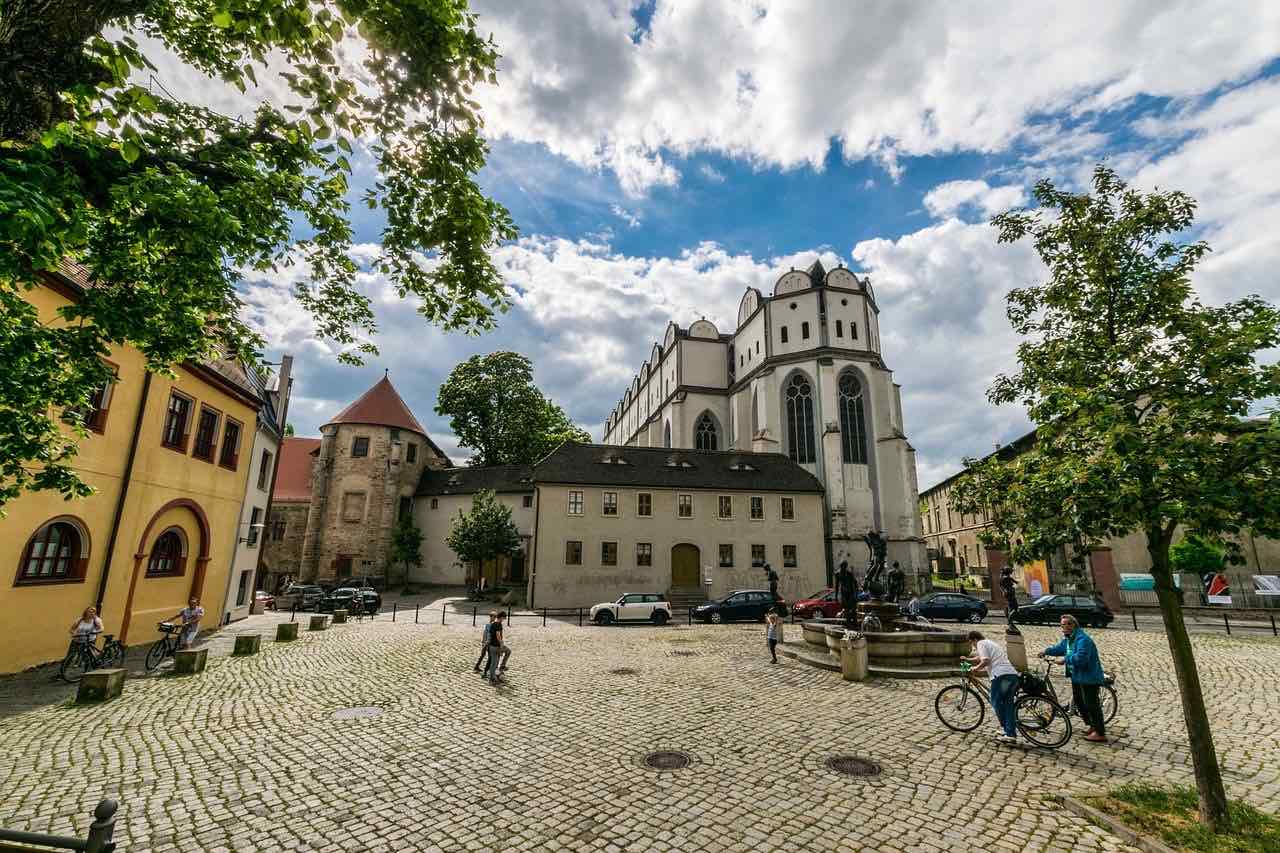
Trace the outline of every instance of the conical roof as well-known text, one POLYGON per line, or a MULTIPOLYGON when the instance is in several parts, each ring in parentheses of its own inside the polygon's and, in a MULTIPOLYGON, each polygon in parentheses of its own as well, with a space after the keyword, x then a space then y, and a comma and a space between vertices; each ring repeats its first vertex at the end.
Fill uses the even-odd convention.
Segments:
POLYGON ((383 426, 409 430, 426 436, 426 431, 416 419, 408 407, 385 375, 381 380, 326 424, 363 424, 383 426))
POLYGON ((812 281, 814 286, 820 286, 825 283, 826 271, 820 260, 816 260, 807 271, 812 281))

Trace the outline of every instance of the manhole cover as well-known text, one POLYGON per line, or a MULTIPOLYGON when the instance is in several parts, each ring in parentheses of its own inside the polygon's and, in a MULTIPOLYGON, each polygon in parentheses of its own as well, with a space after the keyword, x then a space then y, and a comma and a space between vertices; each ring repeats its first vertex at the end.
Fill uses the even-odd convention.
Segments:
POLYGON ((609 670, 610 674, 612 674, 621 676, 634 675, 638 673, 637 669, 622 667, 624 668, 617 668, 609 670))
POLYGON ((696 652, 698 651, 677 649, 672 651, 671 654, 675 656, 696 656, 700 653, 696 652))
POLYGON ((825 764, 828 768, 840 774, 857 777, 874 777, 881 774, 883 768, 877 763, 865 758, 854 756, 831 756, 826 759, 825 764))
POLYGON ((332 718, 338 720, 342 720, 365 719, 379 717, 385 712, 383 708, 375 706, 359 706, 339 709, 333 713, 332 718))
POLYGON ((655 751, 644 756, 642 764, 649 768, 659 770, 674 770, 686 768, 691 762, 690 756, 683 752, 671 750, 669 751, 655 751))

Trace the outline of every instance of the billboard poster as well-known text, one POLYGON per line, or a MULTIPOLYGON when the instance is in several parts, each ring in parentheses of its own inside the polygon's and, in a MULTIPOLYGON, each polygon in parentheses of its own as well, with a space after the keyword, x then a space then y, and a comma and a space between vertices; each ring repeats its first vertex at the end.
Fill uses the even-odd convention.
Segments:
POLYGON ((1231 598, 1229 585, 1226 575, 1221 573, 1209 573, 1202 576, 1205 599, 1208 604, 1231 604, 1231 598))
POLYGON ((1050 593, 1047 565, 1044 560, 1037 560, 1030 564, 1022 567, 1023 585, 1033 601, 1041 596, 1050 593))
MULTIPOLYGON (((1154 579, 1150 573, 1120 573, 1119 589, 1123 591, 1155 591, 1154 579)), ((1173 581, 1175 589, 1181 589, 1181 575, 1174 573, 1173 581)))
POLYGON ((1255 592, 1258 596, 1271 597, 1280 597, 1280 576, 1272 575, 1255 575, 1253 579, 1254 582, 1255 592))

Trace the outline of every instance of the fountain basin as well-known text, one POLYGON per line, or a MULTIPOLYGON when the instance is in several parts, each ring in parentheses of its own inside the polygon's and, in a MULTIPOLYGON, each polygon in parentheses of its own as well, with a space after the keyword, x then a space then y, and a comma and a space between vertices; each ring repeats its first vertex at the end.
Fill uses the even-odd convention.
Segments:
MULTIPOLYGON (((912 625, 911 629, 862 633, 867 641, 869 670, 872 676, 907 678, 943 678, 960 674, 960 657, 971 653, 966 634, 930 625, 912 625)), ((805 663, 839 671, 839 655, 845 632, 843 621, 834 619, 815 619, 802 623, 802 643, 785 643, 782 652, 805 663)))

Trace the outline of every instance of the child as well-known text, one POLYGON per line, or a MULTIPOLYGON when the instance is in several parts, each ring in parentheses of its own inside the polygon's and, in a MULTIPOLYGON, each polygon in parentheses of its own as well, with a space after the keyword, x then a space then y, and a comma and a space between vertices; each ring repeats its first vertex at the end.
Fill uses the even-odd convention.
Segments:
MULTIPOLYGON (((489 622, 482 633, 482 649, 479 657, 473 669, 474 672, 478 674, 482 672, 482 664, 484 664, 489 653, 489 638, 490 630, 489 625, 491 625, 496 621, 497 611, 489 611, 489 622)), ((487 672, 487 664, 483 669, 487 672)))
POLYGON ((773 665, 779 663, 776 653, 776 647, 783 638, 783 624, 776 608, 769 612, 766 618, 766 631, 768 648, 771 656, 773 665))

